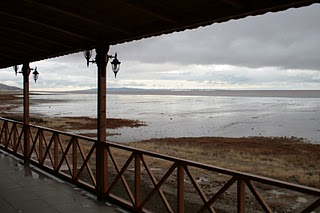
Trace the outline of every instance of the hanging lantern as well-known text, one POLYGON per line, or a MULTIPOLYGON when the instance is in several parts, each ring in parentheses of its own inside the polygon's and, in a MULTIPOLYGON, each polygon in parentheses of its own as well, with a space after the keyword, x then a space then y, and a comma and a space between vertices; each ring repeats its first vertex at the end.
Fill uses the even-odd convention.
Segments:
POLYGON ((117 54, 116 52, 113 60, 111 63, 113 73, 114 71, 115 77, 116 79, 116 76, 119 70, 120 70, 120 66, 121 62, 117 59, 117 54))
POLYGON ((37 81, 39 76, 39 72, 37 71, 37 67, 36 67, 34 72, 33 73, 33 78, 35 82, 37 81))
POLYGON ((87 62, 87 67, 89 67, 90 60, 92 55, 92 50, 86 50, 84 51, 83 52, 84 56, 87 62))
POLYGON ((19 65, 14 65, 13 68, 15 72, 15 75, 17 75, 19 67, 19 65))

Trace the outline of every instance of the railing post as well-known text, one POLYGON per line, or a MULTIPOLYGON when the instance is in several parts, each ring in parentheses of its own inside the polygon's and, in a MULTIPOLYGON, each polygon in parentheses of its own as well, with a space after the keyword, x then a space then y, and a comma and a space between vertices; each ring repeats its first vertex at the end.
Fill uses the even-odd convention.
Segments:
POLYGON ((4 144, 7 149, 8 145, 9 141, 8 142, 9 136, 9 131, 8 122, 6 121, 4 129, 4 139, 5 137, 4 144))
POLYGON ((52 133, 54 134, 53 138, 54 136, 53 140, 54 146, 54 170, 57 171, 59 163, 59 152, 58 141, 58 137, 57 133, 52 133))
POLYGON ((12 126, 13 130, 12 128, 13 140, 13 148, 14 152, 15 152, 17 144, 17 131, 16 127, 17 129, 16 124, 13 124, 13 128, 12 126))
POLYGON ((134 206, 136 210, 138 210, 141 204, 141 165, 140 156, 137 152, 135 155, 135 206, 134 206))
POLYGON ((76 140, 78 140, 73 137, 72 139, 73 141, 73 145, 72 143, 73 149, 73 172, 72 179, 74 180, 76 178, 78 171, 77 165, 78 163, 77 159, 78 155, 77 149, 77 145, 76 140))
POLYGON ((43 134, 42 130, 39 130, 39 164, 40 162, 40 165, 43 160, 43 136, 42 138, 43 134))
POLYGON ((245 213, 245 207, 246 203, 245 198, 245 181, 241 178, 239 178, 237 182, 237 212, 240 213, 245 213))
POLYGON ((97 128, 98 130, 96 152, 96 188, 97 196, 98 200, 103 199, 107 191, 108 185, 108 158, 107 147, 105 147, 106 135, 106 79, 107 81, 106 74, 106 67, 108 60, 107 54, 109 49, 109 45, 102 42, 97 45, 96 50, 96 61, 98 69, 98 99, 97 97, 98 103, 98 110, 97 121, 98 125, 97 128))
POLYGON ((177 192, 178 204, 178 213, 184 213, 184 169, 182 165, 180 164, 178 164, 177 169, 177 180, 178 188, 177 192))
POLYGON ((24 128, 23 126, 24 132, 24 162, 25 164, 29 164, 29 158, 28 158, 30 150, 30 146, 29 129, 29 123, 30 119, 29 114, 29 78, 30 70, 29 63, 24 63, 22 68, 23 80, 23 102, 24 112, 23 116, 24 128))

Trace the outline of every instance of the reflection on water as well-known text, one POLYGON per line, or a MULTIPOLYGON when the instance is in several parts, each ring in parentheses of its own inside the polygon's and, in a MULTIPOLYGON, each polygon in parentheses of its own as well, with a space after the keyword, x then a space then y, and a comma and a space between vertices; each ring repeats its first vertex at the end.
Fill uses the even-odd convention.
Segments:
MULTIPOLYGON (((110 130, 110 133, 121 133, 107 138, 111 141, 121 142, 134 141, 152 138, 175 137, 227 136, 231 137, 252 136, 289 136, 302 137, 308 140, 316 143, 320 143, 320 98, 251 97, 196 96, 162 95, 130 95, 108 94, 107 99, 107 116, 115 118, 137 119, 146 122, 148 126, 136 128, 125 128, 114 130, 110 130)), ((53 95, 39 95, 31 97, 31 103, 33 99, 60 100, 55 102, 45 102, 31 106, 30 113, 40 113, 46 116, 83 116, 96 117, 97 110, 95 94, 57 94, 53 95)))

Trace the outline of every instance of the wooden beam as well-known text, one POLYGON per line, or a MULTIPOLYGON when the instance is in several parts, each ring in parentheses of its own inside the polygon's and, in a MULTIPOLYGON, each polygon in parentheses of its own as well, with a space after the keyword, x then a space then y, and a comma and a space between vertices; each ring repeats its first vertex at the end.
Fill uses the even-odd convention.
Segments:
POLYGON ((120 0, 130 6, 135 8, 139 10, 144 13, 148 14, 154 17, 158 18, 162 20, 170 23, 175 24, 177 23, 177 18, 172 15, 165 12, 158 6, 152 5, 151 4, 144 1, 140 1, 124 0, 120 0))
POLYGON ((10 52, 16 55, 19 55, 19 57, 25 55, 26 51, 20 49, 16 47, 15 48, 11 46, 10 47, 8 43, 5 43, 0 45, 1 49, 5 50, 6 53, 10 53, 10 52))
POLYGON ((27 49, 33 49, 33 51, 39 51, 49 53, 50 51, 36 46, 30 45, 31 44, 25 42, 21 42, 15 38, 11 39, 9 39, 1 37, 0 42, 1 43, 17 45, 20 47, 25 47, 27 49))
POLYGON ((1 59, 2 58, 6 58, 11 60, 9 61, 15 61, 17 58, 11 55, 6 53, 0 52, 1 59))
MULTIPOLYGON (((37 34, 28 33, 24 31, 18 30, 13 28, 0 26, 0 29, 4 30, 6 32, 10 31, 15 34, 23 37, 27 37, 31 39, 31 41, 34 40, 38 40, 47 42, 54 45, 58 45, 64 47, 71 48, 71 46, 67 45, 66 44, 55 41, 54 41, 51 39, 46 38, 39 36, 35 35, 37 34)), ((1 35, 0 37, 2 38, 3 36, 1 35)))
POLYGON ((16 15, 11 14, 6 12, 0 12, 0 15, 2 15, 16 19, 31 23, 46 28, 60 32, 67 35, 75 37, 86 40, 93 42, 96 40, 91 38, 81 35, 77 33, 57 27, 56 27, 52 25, 46 24, 39 21, 35 21, 35 20, 29 18, 16 15))
POLYGON ((233 7, 237 9, 243 9, 245 7, 245 3, 244 5, 243 1, 237 0, 219 0, 222 2, 232 6, 233 7))
POLYGON ((112 25, 100 22, 84 16, 84 15, 75 14, 74 12, 67 11, 67 10, 46 4, 47 3, 38 2, 31 0, 24 0, 22 1, 27 2, 33 4, 33 5, 43 9, 49 10, 63 14, 85 22, 99 26, 103 28, 111 29, 128 35, 133 34, 126 30, 119 27, 116 27, 112 25))

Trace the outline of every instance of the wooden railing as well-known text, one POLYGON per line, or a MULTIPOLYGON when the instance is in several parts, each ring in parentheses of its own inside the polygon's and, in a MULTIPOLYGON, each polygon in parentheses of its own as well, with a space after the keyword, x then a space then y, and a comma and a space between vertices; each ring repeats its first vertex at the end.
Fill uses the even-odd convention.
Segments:
MULTIPOLYGON (((105 198, 111 200, 138 212, 246 212, 310 212, 320 210, 320 189, 303 186, 245 173, 230 170, 164 155, 104 141, 102 148, 107 152, 106 165, 107 176, 105 180, 106 184, 105 198)), ((5 150, 23 159, 27 163, 33 164, 57 176, 94 192, 96 187, 96 158, 97 140, 33 125, 24 126, 21 122, 0 118, 0 147, 5 150)))

